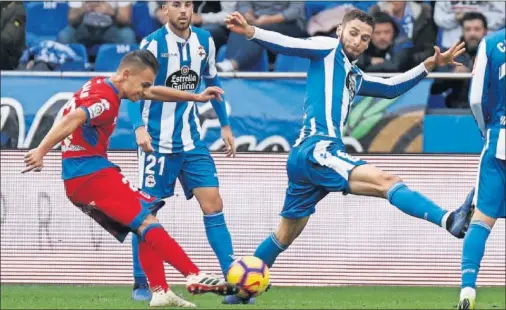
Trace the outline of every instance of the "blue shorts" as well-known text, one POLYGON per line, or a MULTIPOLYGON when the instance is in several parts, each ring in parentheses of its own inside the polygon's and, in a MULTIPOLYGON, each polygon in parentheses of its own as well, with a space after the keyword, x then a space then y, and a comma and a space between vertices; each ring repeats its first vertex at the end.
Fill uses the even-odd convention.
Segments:
POLYGON ((481 156, 480 161, 474 201, 476 208, 486 215, 494 219, 506 217, 506 172, 505 149, 505 129, 497 130, 487 130, 487 141, 481 156))
POLYGON ((176 179, 179 179, 187 199, 193 198, 193 189, 203 187, 219 187, 217 172, 214 161, 211 156, 208 149, 204 147, 197 147, 190 151, 173 154, 149 153, 145 153, 139 149, 139 172, 140 178, 139 182, 143 191, 153 196, 164 198, 171 197, 174 193, 176 179))
POLYGON ((297 219, 309 216, 314 213, 316 204, 330 192, 341 192, 346 195, 349 191, 349 186, 348 179, 350 172, 356 167, 367 163, 360 159, 352 157, 344 152, 344 146, 342 142, 336 139, 330 140, 320 137, 311 137, 298 146, 293 148, 290 153, 287 161, 288 187, 286 191, 285 202, 282 211, 280 215, 285 218, 292 219, 297 219))

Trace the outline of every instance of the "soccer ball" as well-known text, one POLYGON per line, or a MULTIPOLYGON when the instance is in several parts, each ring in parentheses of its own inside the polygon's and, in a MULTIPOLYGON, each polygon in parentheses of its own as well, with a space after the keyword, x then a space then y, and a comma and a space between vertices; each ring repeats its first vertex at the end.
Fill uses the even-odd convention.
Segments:
POLYGON ((253 256, 246 256, 233 262, 227 273, 227 281, 231 284, 236 285, 241 289, 237 295, 239 298, 248 298, 261 295, 267 288, 269 284, 269 269, 261 259, 253 256))

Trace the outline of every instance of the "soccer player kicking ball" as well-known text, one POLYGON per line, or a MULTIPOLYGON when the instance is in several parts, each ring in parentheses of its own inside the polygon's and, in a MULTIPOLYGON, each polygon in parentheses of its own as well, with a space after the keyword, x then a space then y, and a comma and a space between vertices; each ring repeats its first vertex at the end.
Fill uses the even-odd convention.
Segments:
MULTIPOLYGON (((139 146, 139 172, 141 189, 148 194, 162 198, 168 198, 174 195, 176 179, 180 180, 186 199, 196 198, 203 213, 203 221, 207 239, 219 262, 222 272, 226 276, 227 271, 234 258, 232 239, 227 226, 223 209, 223 202, 219 192, 219 184, 216 167, 207 147, 201 140, 201 131, 197 105, 191 100, 165 100, 159 101, 145 100, 140 103, 128 103, 129 116, 136 134, 136 141, 139 146)), ((160 69, 155 79, 155 85, 162 85, 189 92, 196 92, 203 79, 207 86, 221 86, 215 65, 215 47, 213 39, 208 31, 190 25, 194 8, 193 1, 165 1, 161 9, 169 22, 142 40, 139 48, 151 51, 157 58, 160 64, 160 69)), ((132 248, 134 283, 132 298, 136 300, 150 299, 150 291, 145 289, 146 278, 138 257, 138 237, 132 236, 132 248)), ((210 101, 221 125, 221 133, 228 157, 235 155, 234 141, 224 101, 216 98, 210 101)))
POLYGON ((497 219, 506 217, 506 152, 505 148, 506 130, 506 30, 502 29, 484 38, 480 44, 475 62, 469 95, 470 105, 477 124, 485 140, 485 145, 481 155, 475 195, 474 199, 475 211, 463 243, 462 260, 461 265, 462 277, 459 309, 474 309, 476 294, 476 282, 487 239, 497 219))
MULTIPOLYGON (((436 46, 434 55, 409 71, 388 79, 384 79, 370 76, 361 71, 355 64, 356 60, 368 47, 374 27, 374 19, 360 10, 353 10, 345 15, 338 31, 338 39, 327 37, 314 37, 306 39, 298 39, 250 26, 242 15, 236 12, 228 16, 225 21, 228 29, 238 34, 243 35, 274 52, 307 58, 311 61, 308 73, 304 110, 303 126, 299 137, 289 155, 287 166, 287 171, 289 182, 284 205, 281 214, 282 218, 278 228, 259 245, 254 255, 260 258, 271 268, 279 254, 286 250, 304 229, 318 202, 331 192, 338 192, 385 198, 393 205, 406 214, 429 221, 444 228, 457 238, 463 238, 472 213, 472 191, 464 205, 452 212, 446 211, 424 196, 412 190, 398 177, 385 172, 362 160, 346 154, 342 138, 342 132, 355 95, 394 98, 408 91, 426 77, 428 73, 436 67, 455 63, 454 58, 464 52, 464 43, 458 43, 442 54, 436 46)), ((231 303, 241 303, 249 301, 240 300, 235 296, 225 297, 231 303)))
POLYGON ((131 52, 124 56, 115 74, 109 78, 94 78, 85 84, 73 97, 66 106, 61 121, 55 124, 37 148, 30 150, 25 157, 26 168, 22 172, 39 171, 43 168, 43 158, 57 143, 62 142, 62 172, 66 193, 71 202, 80 208, 100 224, 122 243, 130 230, 141 239, 139 247, 140 260, 153 291, 150 306, 168 306, 195 307, 195 305, 177 296, 170 290, 165 278, 163 261, 170 264, 187 278, 187 290, 194 294, 209 292, 224 295, 236 293, 237 289, 220 278, 203 275, 176 241, 171 238, 151 212, 162 206, 163 202, 140 191, 131 185, 120 172, 120 168, 107 159, 107 151, 109 140, 116 123, 121 99, 126 98, 136 101, 142 98, 168 101, 192 101, 205 102, 214 98, 220 98, 223 91, 217 87, 210 87, 200 94, 194 94, 180 91, 161 86, 152 86, 159 67, 158 61, 150 51, 141 50, 131 52))

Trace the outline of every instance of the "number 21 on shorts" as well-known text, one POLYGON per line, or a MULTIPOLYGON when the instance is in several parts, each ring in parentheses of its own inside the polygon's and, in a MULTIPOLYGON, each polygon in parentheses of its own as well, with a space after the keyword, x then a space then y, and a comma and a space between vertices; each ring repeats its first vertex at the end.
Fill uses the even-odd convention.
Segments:
POLYGON ((148 154, 146 158, 146 162, 145 169, 144 173, 148 175, 154 175, 156 172, 159 176, 163 175, 165 164, 165 158, 163 155, 157 159, 155 155, 151 154, 148 154))

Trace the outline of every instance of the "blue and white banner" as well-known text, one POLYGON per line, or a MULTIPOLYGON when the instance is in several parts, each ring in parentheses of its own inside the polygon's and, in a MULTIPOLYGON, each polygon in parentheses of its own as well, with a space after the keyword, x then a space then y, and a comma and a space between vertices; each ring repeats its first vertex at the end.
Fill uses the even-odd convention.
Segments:
MULTIPOLYGON (((255 79, 223 78, 222 83, 224 88, 231 124, 239 151, 285 152, 290 150, 291 146, 298 137, 302 119, 302 109, 306 84, 304 79, 255 79)), ((350 113, 349 122, 345 131, 345 143, 349 152, 358 153, 419 153, 423 151, 424 139, 423 121, 431 84, 431 80, 425 80, 409 92, 396 99, 380 99, 364 97, 357 97, 350 113)), ((1 148, 32 148, 37 146, 59 116, 59 112, 76 90, 78 90, 90 77, 22 76, 2 75, 1 84, 1 148)), ((210 103, 199 105, 200 118, 203 130, 202 137, 211 150, 219 150, 223 144, 220 137, 219 123, 210 103)), ((110 149, 135 149, 135 138, 128 116, 126 106, 122 106, 115 131, 110 142, 110 149)))

